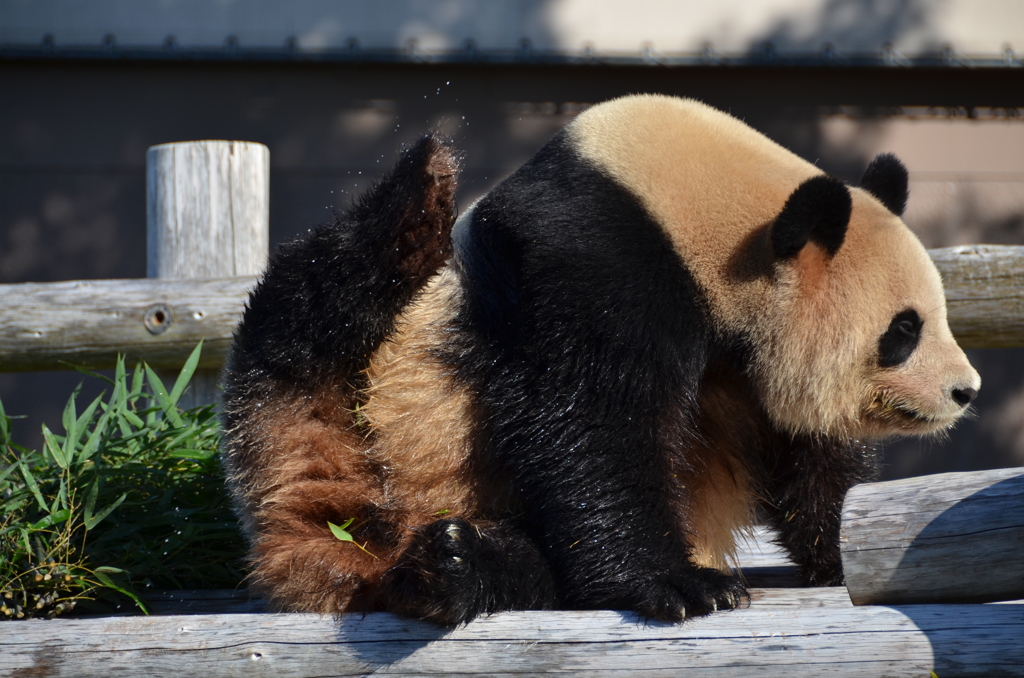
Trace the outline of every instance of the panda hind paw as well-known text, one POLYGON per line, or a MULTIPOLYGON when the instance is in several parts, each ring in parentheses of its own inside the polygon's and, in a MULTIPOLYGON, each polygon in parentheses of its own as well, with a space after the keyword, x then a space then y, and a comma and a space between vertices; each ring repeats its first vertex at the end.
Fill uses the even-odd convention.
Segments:
POLYGON ((688 618, 706 615, 718 611, 740 607, 749 601, 749 595, 745 587, 737 578, 714 569, 693 567, 648 583, 634 608, 641 616, 647 619, 671 622, 681 622, 688 618))
POLYGON ((553 606, 555 597, 554 583, 536 546, 526 537, 513 527, 497 525, 482 528, 458 518, 435 521, 421 529, 398 563, 389 573, 387 581, 388 609, 447 625, 457 625, 469 622, 478 615, 513 609, 548 609, 553 606))

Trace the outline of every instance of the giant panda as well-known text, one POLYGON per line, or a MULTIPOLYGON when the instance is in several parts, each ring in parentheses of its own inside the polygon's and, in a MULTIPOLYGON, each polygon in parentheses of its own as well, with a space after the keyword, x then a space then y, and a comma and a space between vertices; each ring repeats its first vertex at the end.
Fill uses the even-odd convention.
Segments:
POLYGON ((889 436, 939 434, 965 413, 981 382, 949 331, 940 276, 923 248, 900 218, 907 200, 907 172, 895 156, 881 155, 870 164, 857 187, 846 185, 735 119, 695 100, 645 95, 620 98, 590 108, 456 220, 454 193, 460 158, 442 139, 428 135, 405 151, 394 169, 335 222, 279 249, 249 300, 224 374, 224 454, 237 509, 251 544, 251 583, 279 609, 329 613, 383 609, 447 624, 461 624, 482 613, 519 609, 621 609, 672 622, 741 604, 745 585, 728 569, 736 535, 759 521, 774 528, 807 585, 840 585, 839 513, 847 488, 876 476, 877 442, 889 436), (338 540, 328 523, 346 527, 354 541, 338 540))

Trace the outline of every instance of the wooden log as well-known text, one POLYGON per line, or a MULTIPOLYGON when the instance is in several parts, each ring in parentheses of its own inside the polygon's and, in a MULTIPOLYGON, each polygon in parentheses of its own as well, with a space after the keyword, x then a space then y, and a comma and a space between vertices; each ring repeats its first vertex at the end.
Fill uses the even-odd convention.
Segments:
POLYGON ((345 615, 339 619, 305 614, 252 614, 114 618, 0 623, 0 676, 34 675, 108 678, 143 675, 280 677, 377 675, 418 676, 466 675, 515 676, 554 673, 581 676, 762 676, 766 678, 918 676, 1024 676, 1024 605, 945 605, 893 607, 853 607, 843 603, 811 607, 799 601, 789 606, 754 601, 749 608, 719 613, 680 624, 643 623, 633 615, 611 611, 502 613, 451 630, 383 613, 345 615))
MULTIPOLYGON (((269 245, 269 150, 262 144, 232 141, 196 141, 152 146, 147 153, 147 274, 149 278, 174 279, 198 279, 258 275, 266 264, 269 245)), ((180 402, 185 409, 214 402, 218 393, 219 370, 203 368, 196 372, 191 385, 180 402)))
POLYGON ((855 604, 896 604, 934 602, 981 602, 1024 598, 1024 468, 963 473, 949 473, 855 486, 848 492, 842 513, 841 546, 844 572, 849 593, 855 604))
MULTIPOLYGON (((116 309, 165 303, 174 308, 189 307, 201 298, 206 305, 202 332, 189 334, 196 340, 204 336, 209 352, 203 364, 215 368, 223 357, 253 278, 246 278, 238 285, 231 285, 222 280, 194 282, 192 287, 145 287, 145 281, 88 281, 0 285, 0 372, 67 369, 67 364, 85 360, 90 367, 109 368, 119 352, 169 368, 181 366, 193 346, 170 339, 177 334, 139 334, 137 314, 129 313, 115 314, 116 309), (139 297, 143 289, 152 291, 148 298, 139 297), (93 324, 102 315, 102 322, 93 324)), ((945 279, 947 296, 950 300, 950 323, 963 345, 976 348, 1024 346, 1024 311, 1021 300, 1024 295, 1024 247, 973 246, 930 251, 945 279), (979 274, 967 274, 958 262, 959 255, 979 262, 979 274)))
POLYGON ((216 370, 223 361, 249 289, 256 281, 252 276, 216 280, 162 280, 156 279, 108 280, 0 285, 0 371, 68 369, 68 363, 95 368, 113 367, 119 353, 127 356, 130 361, 145 360, 156 368, 177 369, 200 340, 204 340, 202 366, 216 370))
POLYGON ((1024 255, 1020 246, 971 245, 930 250, 930 254, 942 277, 947 301, 950 327, 958 342, 964 348, 995 348, 1024 346, 1024 255))

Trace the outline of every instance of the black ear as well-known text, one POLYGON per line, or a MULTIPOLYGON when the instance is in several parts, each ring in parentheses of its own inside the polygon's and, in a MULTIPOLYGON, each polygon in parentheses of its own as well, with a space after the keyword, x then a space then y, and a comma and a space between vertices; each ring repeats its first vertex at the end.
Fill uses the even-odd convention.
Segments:
POLYGON ((833 176, 821 175, 807 180, 796 189, 787 200, 771 231, 772 246, 776 255, 784 259, 797 255, 809 241, 816 242, 833 257, 843 243, 852 208, 851 197, 847 186, 833 176))
POLYGON ((896 156, 889 153, 877 155, 866 169, 860 181, 860 186, 872 194, 888 209, 897 216, 902 216, 906 207, 908 196, 908 174, 906 168, 896 156))

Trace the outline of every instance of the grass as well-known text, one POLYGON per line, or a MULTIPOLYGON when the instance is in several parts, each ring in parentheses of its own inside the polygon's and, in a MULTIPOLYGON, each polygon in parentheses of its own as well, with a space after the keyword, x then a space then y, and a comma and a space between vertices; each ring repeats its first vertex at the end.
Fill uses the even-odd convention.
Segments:
POLYGON ((141 363, 129 372, 120 359, 113 379, 87 372, 90 377, 106 381, 110 389, 82 408, 78 400, 81 386, 72 393, 63 412, 60 435, 43 424, 43 449, 29 450, 12 442, 10 417, 0 408, 0 619, 53 617, 80 606, 109 612, 130 601, 145 613, 145 590, 236 587, 244 575, 239 567, 245 548, 228 500, 218 455, 219 428, 210 406, 184 411, 176 406, 198 364, 201 346, 194 351, 169 391, 152 369, 141 363))

